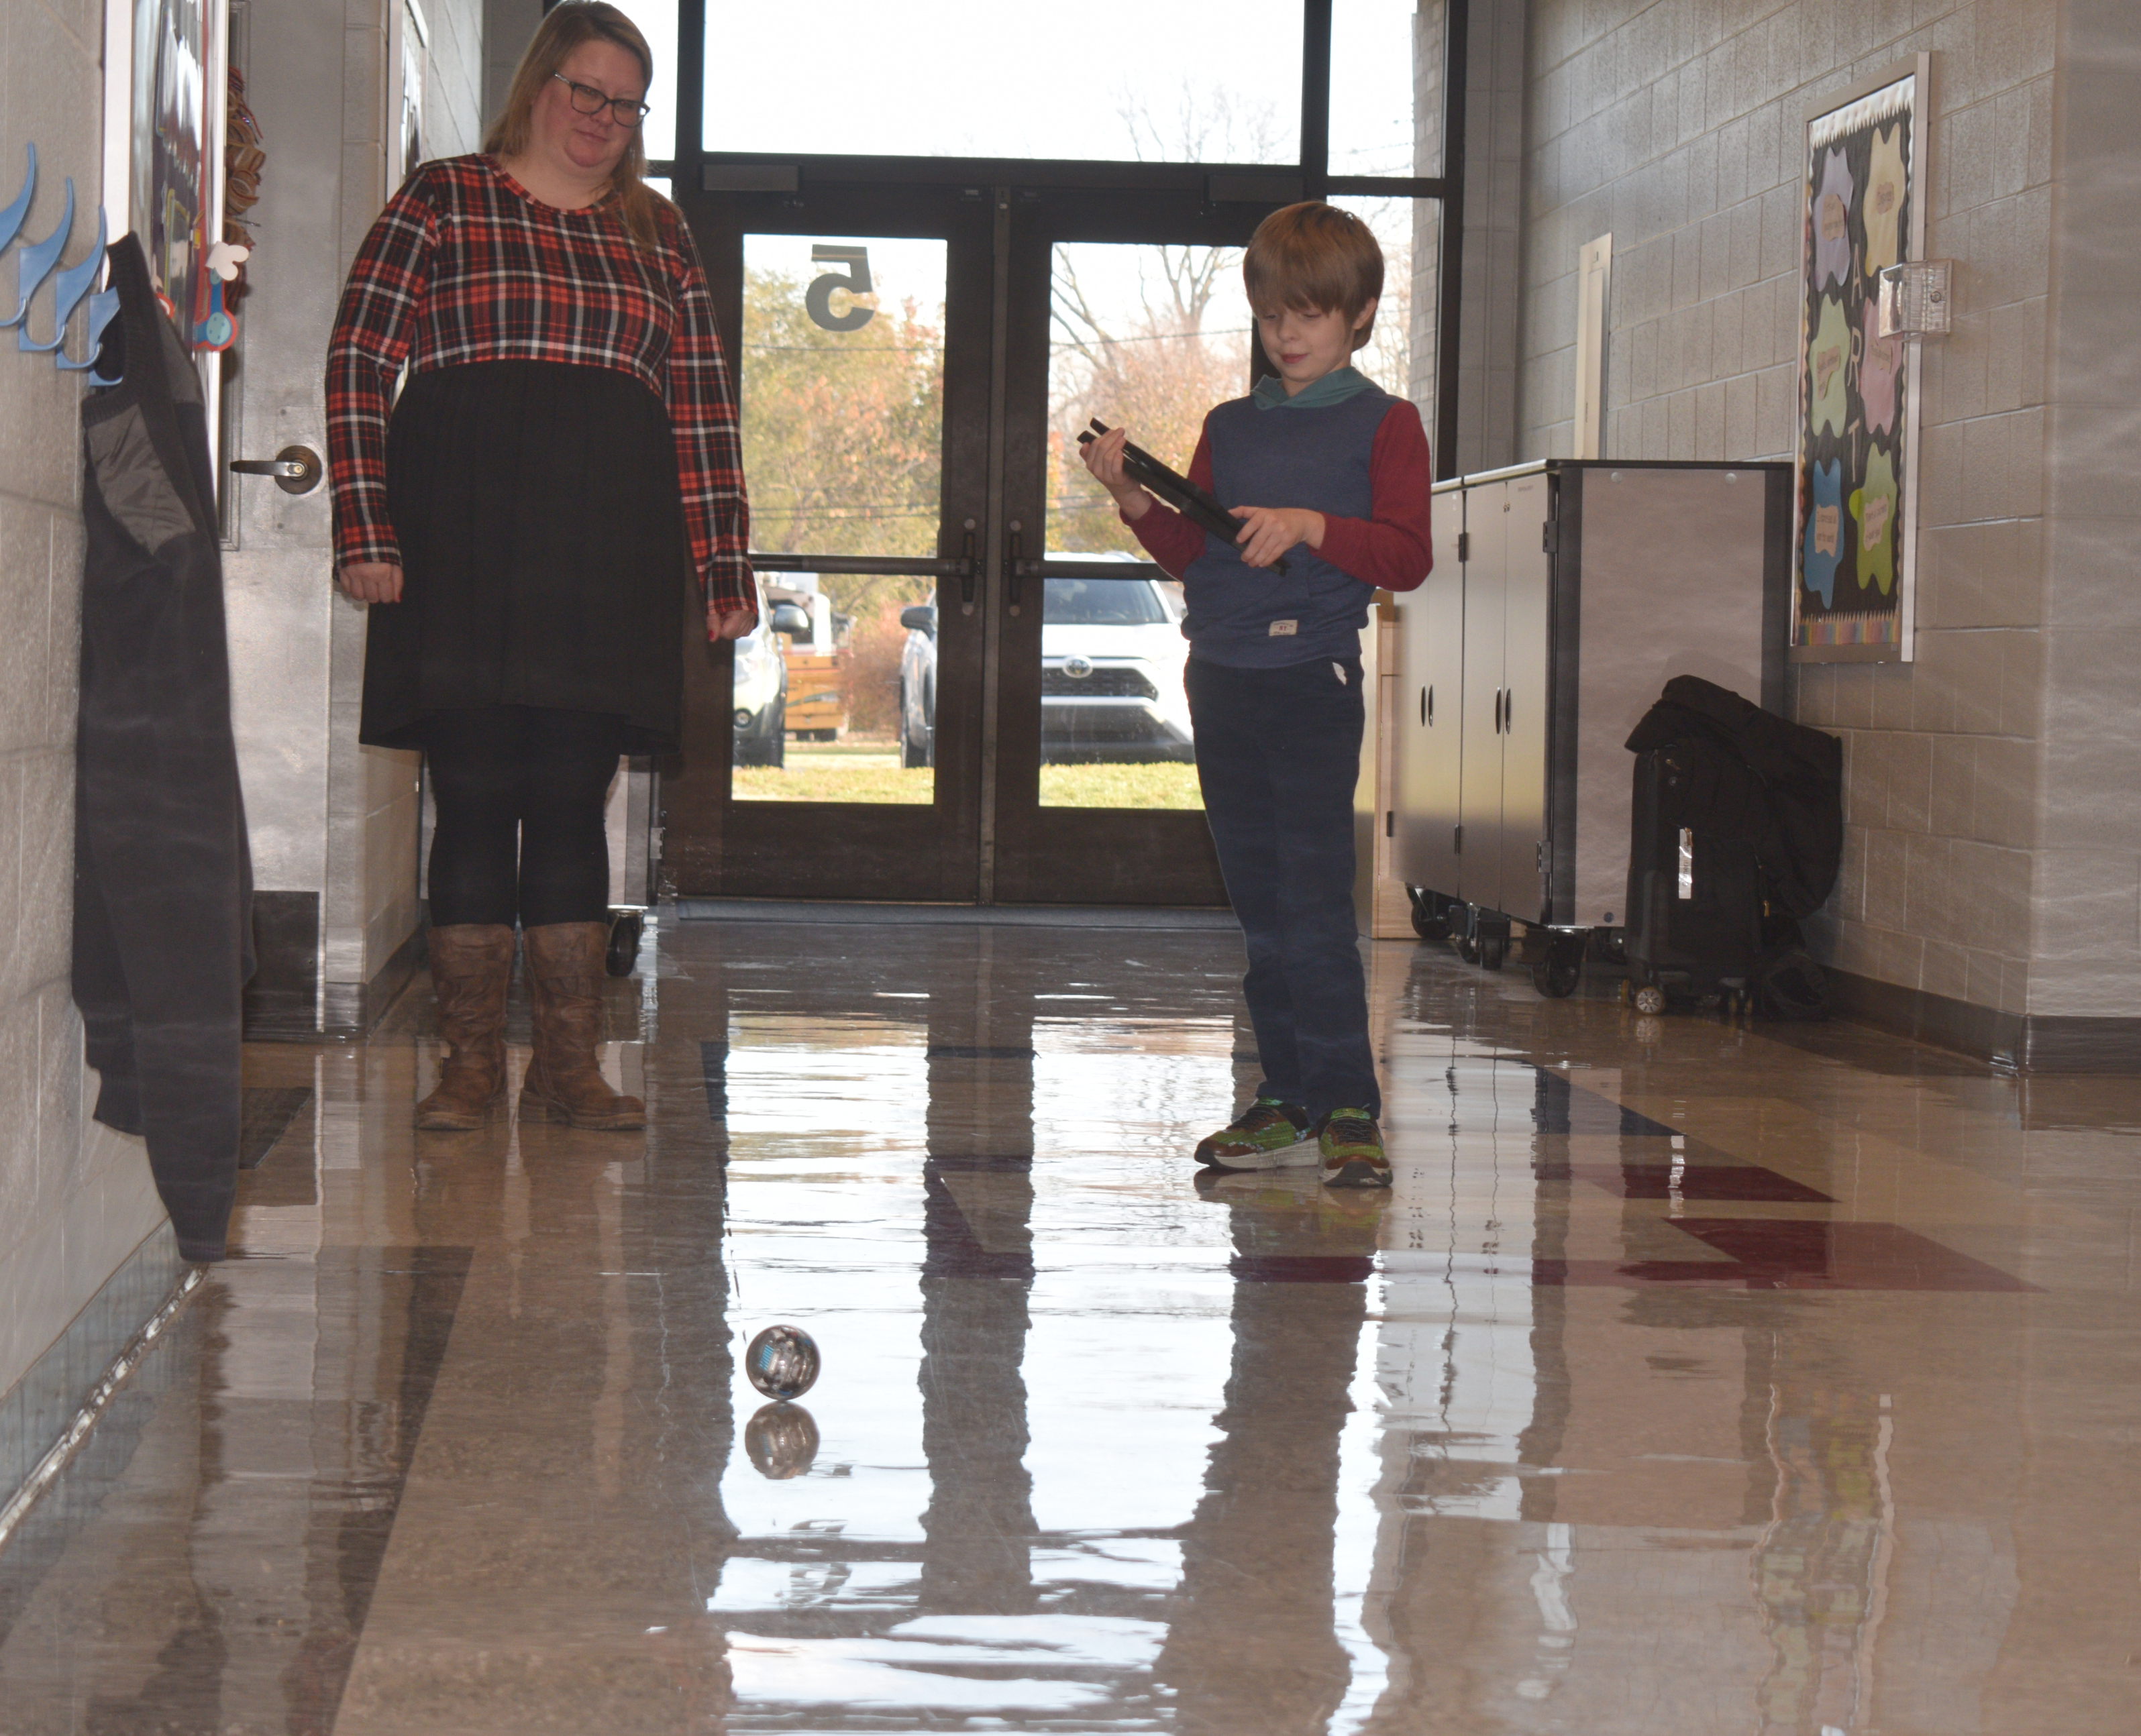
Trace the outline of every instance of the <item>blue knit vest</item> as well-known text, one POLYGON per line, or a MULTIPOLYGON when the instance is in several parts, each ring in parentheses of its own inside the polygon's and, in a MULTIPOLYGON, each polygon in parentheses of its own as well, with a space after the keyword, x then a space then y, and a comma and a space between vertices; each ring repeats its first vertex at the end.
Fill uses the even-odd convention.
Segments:
MULTIPOLYGON (((1331 566, 1303 543, 1286 552, 1287 575, 1246 566, 1235 547, 1208 533, 1204 549, 1184 572, 1186 614, 1183 628, 1196 658, 1243 669, 1278 666, 1312 660, 1357 657, 1373 587, 1331 566)), ((1367 519, 1372 514, 1371 461, 1376 430, 1396 400, 1372 386, 1335 405, 1310 410, 1288 406, 1264 410, 1248 397, 1219 405, 1208 417, 1214 494, 1223 505, 1309 509, 1332 516, 1367 519)))

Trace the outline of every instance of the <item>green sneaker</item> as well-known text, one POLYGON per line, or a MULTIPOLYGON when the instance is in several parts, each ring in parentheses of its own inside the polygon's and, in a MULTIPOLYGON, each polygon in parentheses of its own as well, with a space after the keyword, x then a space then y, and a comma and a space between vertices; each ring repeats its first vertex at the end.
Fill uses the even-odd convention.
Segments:
POLYGON ((1196 1162, 1208 1168, 1235 1170, 1267 1169, 1307 1165, 1317 1162, 1310 1119, 1304 1106, 1259 1096, 1229 1126, 1201 1141, 1195 1149, 1196 1162))
POLYGON ((1323 1186, 1335 1188, 1390 1188, 1393 1178, 1376 1120, 1358 1108, 1339 1108, 1328 1112, 1317 1124, 1316 1129, 1323 1186))

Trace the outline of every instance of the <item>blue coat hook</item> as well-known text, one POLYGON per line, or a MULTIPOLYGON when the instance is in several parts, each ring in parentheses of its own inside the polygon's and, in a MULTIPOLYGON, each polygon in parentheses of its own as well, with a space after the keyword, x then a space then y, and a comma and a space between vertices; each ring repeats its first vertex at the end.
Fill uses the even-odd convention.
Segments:
POLYGON ((17 256, 19 304, 13 315, 0 322, 0 327, 19 325, 26 316, 32 299, 56 264, 71 232, 76 204, 71 177, 66 180, 63 212, 59 224, 46 239, 24 246, 17 256))
MULTIPOLYGON (((101 205, 98 209, 96 236, 91 252, 75 267, 62 269, 54 279, 54 336, 49 343, 32 342, 27 318, 17 328, 17 350, 40 353, 60 349, 69 319, 76 307, 89 293, 91 285, 103 266, 106 230, 105 214, 101 205)), ((94 356, 96 346, 92 339, 90 353, 94 356)))
MULTIPOLYGON (((91 370, 98 359, 103 333, 120 312, 120 295, 116 288, 108 288, 91 293, 86 302, 87 346, 83 361, 76 361, 66 357, 63 352, 56 358, 56 366, 65 372, 91 370)), ((92 385, 107 387, 121 384, 121 376, 108 377, 94 372, 90 376, 92 385)))
POLYGON ((37 178, 37 151, 32 142, 27 148, 27 168, 22 189, 15 199, 0 212, 0 252, 3 252, 16 239, 26 218, 33 197, 37 178))
MULTIPOLYGON (((72 268, 57 268, 71 231, 76 207, 73 184, 66 180, 64 210, 57 228, 45 239, 22 246, 17 256, 17 306, 12 316, 0 319, 0 327, 16 327, 17 351, 52 354, 58 370, 87 372, 94 368, 103 335, 120 311, 116 289, 91 290, 104 266, 107 226, 104 209, 98 208, 96 241, 88 255, 72 268), (31 303, 49 278, 54 286, 53 337, 48 343, 32 341, 27 321, 31 303), (71 361, 62 347, 67 324, 76 308, 86 305, 86 347, 83 361, 71 361)), ((33 142, 27 146, 26 175, 19 192, 0 212, 0 255, 17 243, 34 198, 37 179, 37 152, 33 142)), ((92 382, 106 386, 120 382, 91 373, 92 382)))

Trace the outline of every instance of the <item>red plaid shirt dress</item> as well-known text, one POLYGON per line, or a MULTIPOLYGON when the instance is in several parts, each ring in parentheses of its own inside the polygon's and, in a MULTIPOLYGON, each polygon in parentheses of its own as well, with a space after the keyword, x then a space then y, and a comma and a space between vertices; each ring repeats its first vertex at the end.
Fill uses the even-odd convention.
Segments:
POLYGON ((657 199, 658 245, 642 248, 625 228, 616 198, 568 212, 538 202, 492 158, 476 155, 425 164, 388 203, 359 248, 329 343, 328 439, 337 561, 399 563, 405 571, 403 601, 370 610, 361 740, 384 746, 421 746, 423 718, 442 709, 511 704, 621 715, 634 752, 675 745, 679 722, 687 573, 695 573, 708 636, 721 612, 756 610, 735 398, 696 253, 675 208, 657 199))

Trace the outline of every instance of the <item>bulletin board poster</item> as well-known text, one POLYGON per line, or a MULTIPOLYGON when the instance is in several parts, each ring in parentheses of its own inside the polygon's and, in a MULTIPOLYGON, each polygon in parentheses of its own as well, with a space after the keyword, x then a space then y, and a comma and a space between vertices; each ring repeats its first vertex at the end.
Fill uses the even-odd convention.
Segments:
POLYGON ((1883 268, 1924 257, 1921 129, 1927 64, 1922 57, 1877 77, 1809 118, 1804 189, 1794 602, 1789 657, 1803 662, 1910 661, 1912 652, 1917 508, 1918 352, 1916 345, 1879 336, 1878 278, 1883 268))
POLYGON ((131 0, 130 52, 129 57, 129 215, 146 257, 152 281, 191 349, 219 349, 229 341, 209 268, 209 243, 220 233, 216 194, 219 184, 223 7, 219 0, 131 0), (219 107, 209 106, 209 90, 217 91, 219 107))

